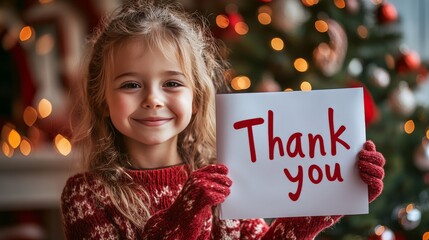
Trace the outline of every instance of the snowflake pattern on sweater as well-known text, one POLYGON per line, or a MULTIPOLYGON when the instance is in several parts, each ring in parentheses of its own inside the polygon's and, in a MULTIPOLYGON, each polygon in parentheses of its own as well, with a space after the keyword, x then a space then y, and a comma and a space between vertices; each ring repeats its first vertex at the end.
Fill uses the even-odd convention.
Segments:
MULTIPOLYGON (((229 220, 214 220, 210 209, 194 213, 189 219, 179 215, 171 207, 180 193, 189 176, 184 165, 179 165, 160 169, 148 170, 126 170, 136 184, 142 184, 151 198, 152 205, 151 210, 152 217, 147 220, 146 226, 136 226, 119 212, 113 205, 101 183, 89 174, 77 174, 69 178, 63 190, 61 198, 65 234, 67 239, 165 239, 263 239, 313 239, 319 232, 335 223, 341 217, 283 218, 274 221, 270 228, 263 219, 229 220)), ((193 205, 197 204, 198 199, 188 199, 184 207, 192 211, 193 205)))

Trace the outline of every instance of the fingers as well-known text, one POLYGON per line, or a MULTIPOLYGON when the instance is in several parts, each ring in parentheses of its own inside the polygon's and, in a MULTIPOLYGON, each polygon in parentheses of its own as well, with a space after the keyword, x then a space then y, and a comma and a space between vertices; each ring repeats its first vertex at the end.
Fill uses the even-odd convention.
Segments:
POLYGON ((364 143, 363 149, 364 149, 368 151, 376 151, 376 147, 374 143, 372 142, 374 141, 368 140, 364 143))
POLYGON ((382 180, 384 177, 384 169, 381 167, 373 164, 369 162, 363 161, 359 161, 358 164, 359 171, 361 176, 365 183, 369 184, 369 182, 365 180, 362 176, 363 174, 371 178, 374 178, 382 180))

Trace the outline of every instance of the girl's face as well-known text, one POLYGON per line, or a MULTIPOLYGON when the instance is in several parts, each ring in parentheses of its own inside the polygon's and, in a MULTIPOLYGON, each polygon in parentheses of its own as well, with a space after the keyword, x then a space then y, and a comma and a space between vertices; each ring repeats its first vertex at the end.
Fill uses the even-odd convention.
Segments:
POLYGON ((164 54, 158 49, 147 49, 140 40, 128 40, 125 44, 115 50, 111 72, 112 74, 109 78, 106 91, 106 99, 108 107, 108 113, 115 128, 124 135, 126 146, 142 145, 149 146, 170 143, 176 143, 178 134, 184 130, 190 122, 192 115, 193 91, 190 79, 186 78, 177 59, 166 58, 164 54))

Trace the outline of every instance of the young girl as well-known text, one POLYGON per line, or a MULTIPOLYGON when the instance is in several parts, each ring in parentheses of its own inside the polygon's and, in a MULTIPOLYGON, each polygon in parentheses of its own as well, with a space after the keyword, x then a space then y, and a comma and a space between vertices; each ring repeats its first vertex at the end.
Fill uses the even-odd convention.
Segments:
MULTIPOLYGON (((96 35, 90 53, 78 119, 80 125, 74 133, 82 149, 85 171, 70 178, 64 188, 61 199, 65 233, 69 239, 312 239, 320 232, 336 223, 342 216, 279 218, 269 226, 261 219, 231 220, 220 220, 213 210, 228 196, 232 182, 227 176, 227 167, 216 164, 214 98, 216 92, 224 92, 226 88, 223 73, 226 65, 220 60, 216 46, 207 29, 177 6, 162 5, 154 1, 125 4, 109 18, 96 35)), ((358 164, 363 181, 369 185, 369 202, 373 201, 382 191, 384 157, 375 150, 374 143, 367 141, 358 156, 358 164)))

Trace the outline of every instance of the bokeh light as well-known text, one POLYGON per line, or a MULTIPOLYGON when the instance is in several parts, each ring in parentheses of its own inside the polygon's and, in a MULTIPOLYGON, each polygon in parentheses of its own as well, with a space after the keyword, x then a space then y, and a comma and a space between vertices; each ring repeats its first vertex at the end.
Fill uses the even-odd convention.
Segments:
POLYGON ((231 87, 235 90, 245 90, 251 87, 251 83, 250 79, 246 76, 237 76, 231 80, 231 87))
POLYGON ((20 150, 21 152, 24 156, 28 156, 31 152, 32 148, 31 144, 28 139, 24 138, 23 138, 20 145, 20 150))
POLYGON ((315 23, 315 27, 317 31, 323 33, 328 31, 329 27, 328 28, 328 23, 326 21, 322 20, 317 20, 315 23))
POLYGON ((216 20, 216 25, 221 28, 227 28, 229 26, 230 22, 227 16, 223 15, 217 15, 216 20))
POLYGON ((234 30, 240 35, 244 35, 248 33, 249 29, 248 25, 244 22, 239 22, 234 26, 234 30))
POLYGON ((334 0, 334 3, 336 7, 341 9, 345 8, 346 4, 347 3, 343 0, 334 0))
POLYGON ((272 20, 270 15, 267 13, 259 13, 258 16, 258 20, 262 25, 266 25, 270 24, 272 20))
POLYGON ((36 43, 36 53, 40 55, 44 55, 47 54, 52 51, 53 47, 54 47, 55 43, 54 39, 51 34, 45 34, 38 39, 36 43))
POLYGON ((300 85, 300 89, 303 91, 311 91, 312 89, 312 87, 310 83, 306 81, 303 81, 300 85))
POLYGON ((2 145, 2 151, 5 156, 9 157, 9 158, 13 156, 14 150, 14 149, 9 146, 6 142, 3 142, 2 145))
POLYGON ((358 26, 357 31, 357 32, 360 38, 361 37, 363 39, 367 38, 368 36, 368 30, 365 26, 362 25, 358 26))
POLYGON ((41 118, 45 118, 49 116, 52 112, 52 105, 48 100, 43 98, 43 99, 40 100, 38 106, 38 111, 39 115, 41 118))
POLYGON ((274 50, 279 51, 281 51, 284 47, 284 43, 282 39, 277 37, 276 37, 271 40, 271 46, 274 50))
POLYGON ((65 156, 66 156, 70 153, 72 149, 72 145, 71 145, 70 141, 60 134, 57 134, 54 140, 55 146, 57 151, 61 154, 65 156))
POLYGON ((28 40, 32 37, 33 33, 32 28, 29 26, 24 26, 21 30, 19 34, 19 40, 23 42, 28 40))
POLYGON ((404 127, 404 131, 408 134, 410 134, 414 132, 415 128, 415 124, 413 120, 409 120, 405 122, 404 127))
POLYGON ((23 119, 26 125, 30 127, 36 122, 38 115, 36 109, 30 106, 27 106, 24 111, 23 114, 23 119))
POLYGON ((308 69, 308 64, 306 60, 302 58, 297 58, 294 62, 294 66, 297 71, 302 72, 306 72, 308 69))
POLYGON ((21 142, 21 135, 14 129, 13 129, 9 132, 8 139, 7 137, 9 145, 14 149, 18 147, 21 142))

